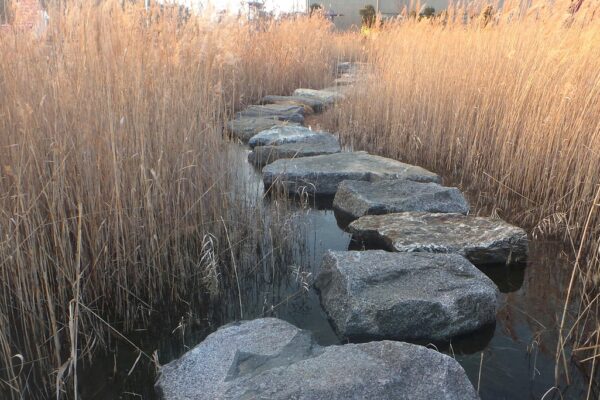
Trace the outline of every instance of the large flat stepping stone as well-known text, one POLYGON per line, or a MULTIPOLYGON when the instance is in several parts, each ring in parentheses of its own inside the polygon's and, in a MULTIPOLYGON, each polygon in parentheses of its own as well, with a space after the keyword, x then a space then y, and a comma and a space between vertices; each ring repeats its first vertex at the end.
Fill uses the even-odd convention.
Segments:
POLYGON ((357 74, 369 68, 369 64, 362 62, 341 62, 337 64, 337 71, 338 75, 349 74, 357 74))
POLYGON ((334 88, 330 88, 326 90, 321 90, 300 88, 295 90, 293 94, 295 96, 306 97, 314 99, 321 101, 326 105, 330 105, 334 103, 339 100, 343 100, 345 96, 338 90, 334 88))
POLYGON ((396 253, 375 250, 371 251, 330 251, 325 254, 315 285, 320 293, 321 302, 338 333, 346 338, 362 340, 384 338, 419 341, 423 340, 446 341, 458 335, 469 333, 494 322, 496 317, 498 290, 492 281, 462 256, 456 254, 396 253))
POLYGON ((262 104, 292 104, 310 107, 316 114, 322 111, 325 105, 325 103, 319 99, 299 96, 288 96, 266 95, 261 101, 262 104))
POLYGON ((345 74, 335 79, 334 82, 335 86, 348 86, 353 85, 365 79, 365 76, 360 75, 356 74, 345 74))
POLYGON ((458 213, 467 214, 469 210, 469 205, 460 190, 454 187, 445 187, 435 183, 422 183, 406 180, 388 180, 379 182, 357 181, 345 181, 340 184, 336 193, 333 204, 334 208, 348 219, 356 219, 365 215, 377 215, 410 211, 419 211, 437 213, 458 213))
POLYGON ((304 114, 305 112, 304 107, 296 105, 284 104, 270 104, 266 105, 253 105, 249 106, 244 110, 237 113, 237 117, 269 117, 280 120, 293 122, 301 124, 304 122, 304 114))
POLYGON ((235 137, 244 142, 248 142, 251 138, 261 132, 274 127, 284 127, 299 126, 299 124, 291 122, 278 120, 271 117, 242 117, 229 121, 227 124, 227 130, 235 137))
POLYGON ((428 348, 406 343, 386 341, 338 346, 322 347, 316 344, 311 334, 279 319, 265 318, 224 326, 181 358, 162 367, 155 387, 164 400, 233 400, 246 399, 301 400, 394 399, 437 400, 474 400, 479 398, 461 366, 452 358, 428 348))
POLYGON ((300 141, 290 142, 278 145, 261 146, 255 147, 248 157, 249 162, 260 166, 265 165, 280 159, 291 158, 297 158, 339 153, 341 149, 338 139, 334 136, 329 134, 320 134, 307 137, 300 141))
POLYGON ((440 182, 439 176, 423 168, 402 163, 398 161, 361 152, 349 152, 330 155, 325 155, 293 159, 278 160, 263 168, 263 179, 266 189, 275 184, 292 194, 304 191, 317 195, 328 196, 333 196, 336 192, 340 183, 345 180, 374 181, 390 179, 405 179, 420 182, 440 182))
POLYGON ((475 265, 520 263, 526 260, 528 251, 528 241, 526 232, 522 229, 500 220, 483 217, 467 216, 460 214, 436 214, 417 212, 407 212, 402 213, 374 216, 364 216, 353 222, 348 226, 355 239, 367 242, 378 243, 390 251, 407 252, 456 253, 468 258, 475 265))
POLYGON ((293 143, 305 140, 309 137, 326 134, 325 132, 314 131, 306 127, 294 125, 289 125, 285 126, 277 126, 260 132, 254 136, 248 141, 248 145, 252 148, 259 146, 274 146, 289 143, 293 143))

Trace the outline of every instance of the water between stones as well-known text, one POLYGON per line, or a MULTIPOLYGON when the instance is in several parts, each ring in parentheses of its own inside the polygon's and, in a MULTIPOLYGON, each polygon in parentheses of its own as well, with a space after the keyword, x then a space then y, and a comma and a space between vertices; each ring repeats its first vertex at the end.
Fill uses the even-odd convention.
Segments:
MULTIPOLYGON (((579 399, 583 397, 586 389, 581 371, 572 366, 572 384, 561 388, 562 396, 550 389, 554 386, 554 355, 557 337, 557 319, 561 311, 561 300, 568 276, 569 264, 558 243, 539 242, 532 240, 530 244, 530 256, 526 266, 491 266, 482 269, 497 285, 502 293, 496 325, 487 327, 479 332, 453 340, 451 344, 436 344, 440 351, 454 356, 465 369, 474 386, 479 387, 481 399, 540 399, 549 391, 545 398, 579 399)), ((328 249, 345 250, 365 246, 351 241, 351 236, 339 226, 329 201, 325 201, 304 206, 290 205, 290 219, 301 228, 298 243, 304 243, 293 264, 304 267, 297 273, 289 273, 284 279, 274 279, 270 282, 260 279, 244 283, 242 289, 244 319, 275 315, 301 328, 312 331, 319 344, 327 345, 340 343, 320 305, 318 295, 310 284, 307 291, 302 291, 302 280, 311 283, 318 272, 323 253, 328 249)), ((151 364, 141 360, 128 376, 138 356, 137 352, 116 339, 113 354, 96 358, 90 367, 85 368, 81 378, 83 399, 154 399, 153 385, 155 377, 151 364)), ((160 362, 164 364, 180 356, 221 325, 239 319, 239 304, 233 294, 231 300, 217 311, 213 310, 206 319, 174 331, 172 325, 146 332, 133 333, 130 338, 149 352, 158 349, 160 362)), ((249 150, 246 146, 232 144, 240 179, 250 201, 255 201, 258 206, 271 207, 270 200, 264 199, 261 173, 246 161, 249 150)))

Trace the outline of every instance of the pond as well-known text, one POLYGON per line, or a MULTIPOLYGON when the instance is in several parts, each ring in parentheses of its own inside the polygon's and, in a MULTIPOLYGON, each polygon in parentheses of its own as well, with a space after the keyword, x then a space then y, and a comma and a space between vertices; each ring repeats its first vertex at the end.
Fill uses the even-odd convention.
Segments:
MULTIPOLYGON (((482 399, 579 399, 585 397, 586 389, 582 372, 571 365, 571 384, 554 391, 554 356, 557 340, 557 322, 562 311, 562 297, 569 271, 569 262, 559 243, 531 241, 528 265, 488 267, 482 270, 497 284, 501 292, 501 302, 496 325, 454 340, 448 344, 436 344, 439 350, 454 357, 463 366, 482 399)), ((347 250, 356 246, 349 234, 340 227, 329 202, 316 202, 306 199, 302 202, 293 200, 287 207, 290 223, 297 227, 298 235, 292 263, 272 267, 288 272, 284 274, 260 274, 255 278, 242 279, 239 290, 234 290, 219 303, 198 312, 195 322, 181 327, 168 315, 161 316, 152 330, 132 333, 130 339, 150 352, 157 349, 160 363, 165 364, 200 342, 205 336, 222 325, 240 318, 242 312, 245 319, 267 316, 276 316, 304 329, 311 330, 320 345, 329 345, 341 343, 320 305, 319 298, 311 283, 318 273, 322 255, 328 250, 347 250), (240 311, 238 293, 241 293, 242 303, 240 311)), ((117 340, 110 355, 97 357, 90 367, 85 368, 82 378, 82 395, 85 399, 154 398, 153 385, 155 374, 153 365, 145 360, 136 361, 139 354, 124 343, 117 340)), ((248 148, 232 143, 232 150, 239 162, 235 164, 248 199, 260 207, 272 207, 275 201, 264 197, 260 172, 246 162, 248 148)))

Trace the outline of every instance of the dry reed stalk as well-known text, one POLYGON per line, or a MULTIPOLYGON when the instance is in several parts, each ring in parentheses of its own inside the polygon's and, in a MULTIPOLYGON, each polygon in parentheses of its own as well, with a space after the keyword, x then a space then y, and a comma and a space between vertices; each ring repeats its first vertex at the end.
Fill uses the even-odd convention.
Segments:
POLYGON ((127 342, 142 352, 126 335, 132 329, 146 326, 156 310, 175 309, 175 315, 205 300, 205 294, 227 287, 232 279, 230 266, 235 264, 235 275, 243 276, 258 264, 257 248, 275 257, 290 235, 275 217, 268 218, 247 201, 221 128, 233 110, 268 93, 285 94, 300 86, 318 87, 326 83, 342 48, 334 39, 328 23, 318 18, 268 23, 259 28, 235 21, 213 24, 193 16, 185 20, 176 8, 156 7, 146 11, 139 5, 109 1, 96 4, 73 2, 67 8, 50 10, 50 25, 45 37, 35 38, 23 33, 0 33, 0 246, 0 395, 6 398, 77 396, 77 366, 108 345, 111 336, 127 342), (271 241, 264 241, 265 232, 275 231, 271 241))
MULTIPOLYGON (((594 347, 597 322, 600 233, 600 213, 595 211, 594 200, 600 181, 600 55, 596 48, 600 40, 599 3, 594 1, 549 3, 538 1, 526 4, 506 1, 502 9, 479 3, 465 3, 460 7, 451 7, 435 19, 410 18, 407 10, 404 20, 386 25, 368 37, 365 47, 374 73, 338 108, 328 114, 328 128, 339 129, 344 141, 358 150, 365 150, 429 168, 448 176, 453 183, 480 196, 476 205, 499 211, 500 216, 532 230, 539 236, 554 235, 571 244, 577 261, 565 303, 561 332, 571 339, 569 345, 594 347)), ((566 366, 566 357, 560 344, 556 359, 566 366)))

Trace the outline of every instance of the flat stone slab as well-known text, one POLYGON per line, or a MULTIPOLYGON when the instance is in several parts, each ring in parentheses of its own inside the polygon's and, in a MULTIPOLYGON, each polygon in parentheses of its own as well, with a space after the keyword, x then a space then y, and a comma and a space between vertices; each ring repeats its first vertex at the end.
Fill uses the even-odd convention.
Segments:
POLYGON ((336 192, 340 183, 345 180, 372 181, 391 179, 405 179, 420 182, 440 182, 439 176, 423 168, 402 163, 398 161, 361 152, 348 152, 330 155, 278 160, 263 168, 263 179, 266 189, 275 184, 292 194, 304 191, 317 195, 328 196, 333 196, 336 192))
POLYGON ((274 127, 283 127, 300 126, 296 123, 278 120, 274 118, 260 117, 241 117, 228 122, 227 125, 227 130, 235 137, 244 142, 246 142, 254 136, 261 132, 274 127))
POLYGON ((406 180, 388 180, 379 182, 357 181, 345 181, 340 184, 336 193, 333 204, 334 208, 350 219, 356 219, 365 215, 377 215, 410 211, 418 211, 436 213, 456 213, 467 214, 469 210, 469 205, 460 190, 454 187, 445 187, 435 183, 422 183, 406 180))
POLYGON ((345 74, 334 80, 334 84, 337 86, 344 86, 353 85, 360 81, 365 79, 361 75, 353 74, 345 74))
POLYGON ((300 141, 290 142, 278 145, 260 146, 255 147, 248 157, 249 162, 258 165, 265 165, 280 159, 291 158, 296 158, 339 153, 341 149, 338 139, 334 136, 329 134, 317 134, 306 138, 300 141))
POLYGON ((337 71, 338 75, 349 74, 357 74, 369 68, 369 64, 362 62, 341 62, 337 64, 337 71))
POLYGON ((319 291, 322 304, 338 333, 350 339, 381 339, 446 341, 455 336, 472 332, 495 321, 498 297, 498 291, 494 283, 467 260, 458 254, 392 253, 379 250, 369 251, 330 251, 325 254, 315 285, 319 291))
POLYGON ((406 343, 388 341, 325 347, 317 345, 309 332, 301 330, 286 322, 272 318, 265 318, 225 326, 207 337, 207 339, 181 358, 162 367, 155 387, 164 400, 262 399, 287 400, 407 399, 422 400, 473 400, 479 398, 461 366, 452 358, 431 349, 406 343))
POLYGON ((267 105, 253 105, 249 106, 244 110, 237 113, 237 117, 268 117, 284 121, 288 121, 302 124, 304 121, 304 114, 305 112, 304 107, 290 104, 269 104, 267 105))
POLYGON ((330 105, 334 103, 339 100, 342 100, 345 96, 337 90, 333 89, 325 90, 321 90, 300 88, 295 90, 293 94, 295 96, 306 97, 316 99, 323 102, 326 105, 330 105))
POLYGON ((467 216, 460 214, 436 214, 417 212, 407 212, 402 213, 374 216, 364 216, 353 222, 348 227, 354 238, 368 242, 378 242, 390 251, 408 252, 456 253, 466 257, 475 265, 520 263, 526 260, 528 251, 528 241, 526 232, 522 229, 500 220, 483 217, 467 216))
POLYGON ((261 101, 262 104, 293 104, 310 107, 316 114, 322 111, 325 105, 325 103, 319 99, 299 96, 285 96, 269 95, 264 97, 261 101))
POLYGON ((328 134, 324 132, 314 131, 306 127, 294 125, 289 125, 285 126, 277 126, 260 132, 254 136, 248 141, 248 145, 252 148, 259 146, 274 146, 289 143, 293 143, 301 141, 314 136, 328 134))

